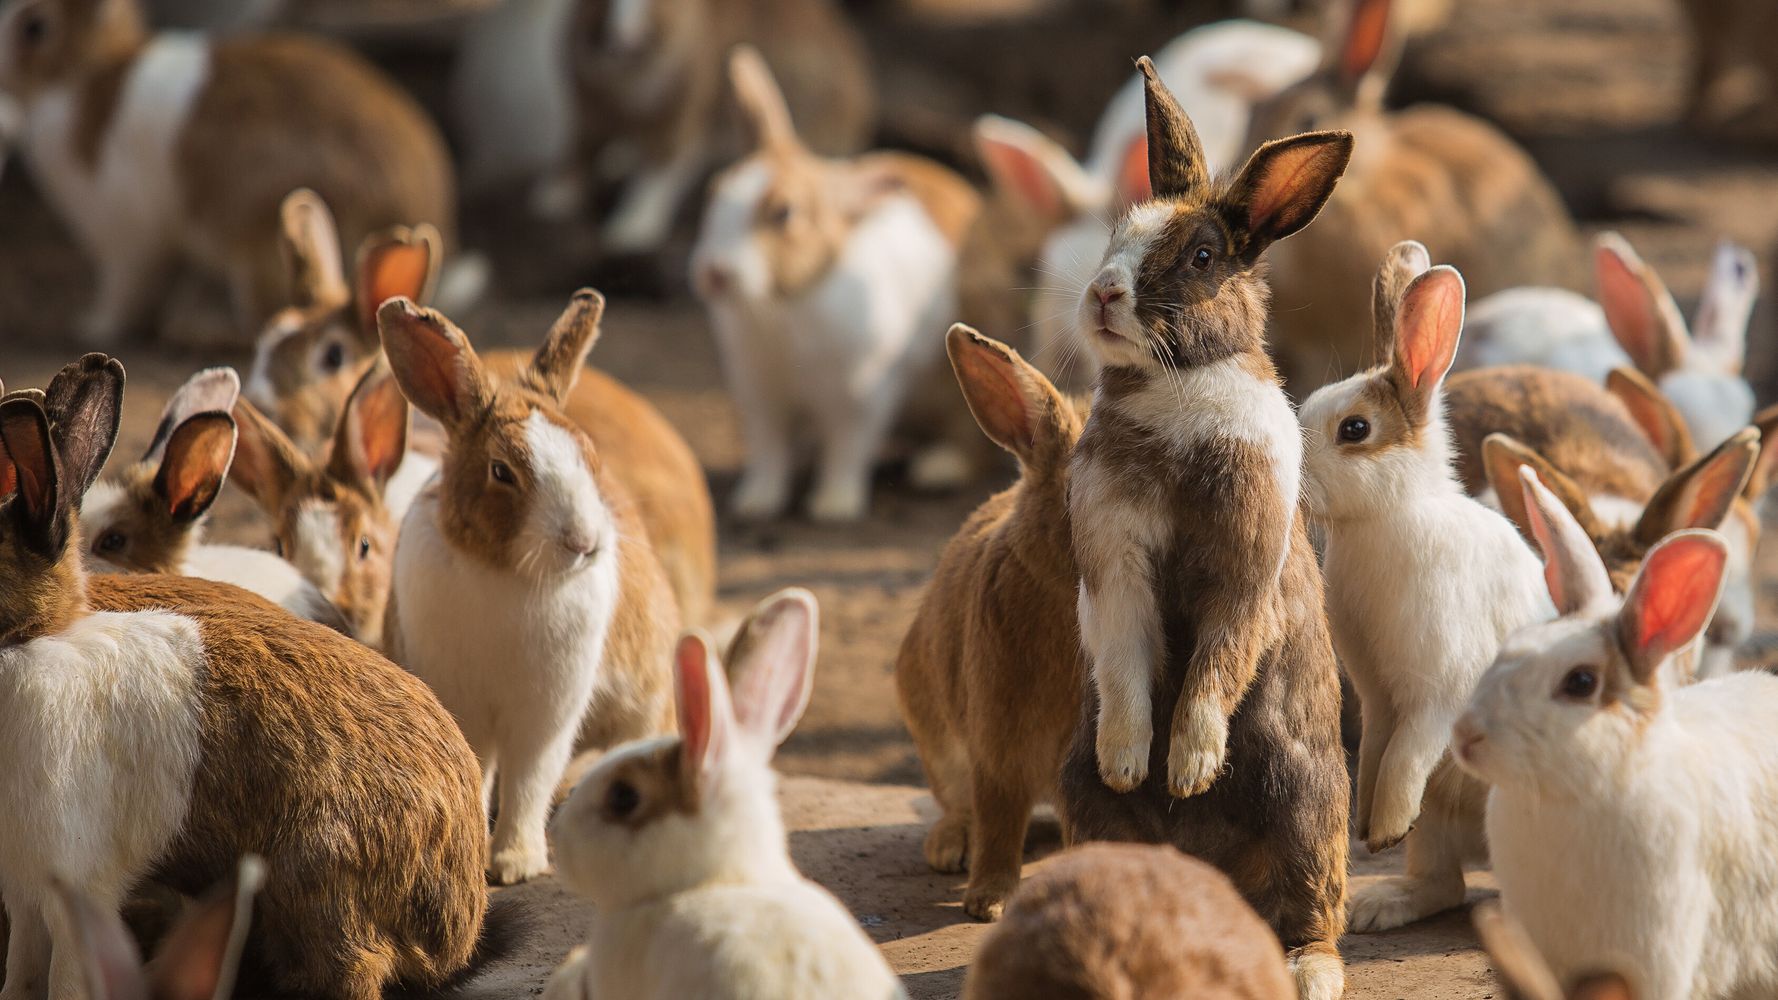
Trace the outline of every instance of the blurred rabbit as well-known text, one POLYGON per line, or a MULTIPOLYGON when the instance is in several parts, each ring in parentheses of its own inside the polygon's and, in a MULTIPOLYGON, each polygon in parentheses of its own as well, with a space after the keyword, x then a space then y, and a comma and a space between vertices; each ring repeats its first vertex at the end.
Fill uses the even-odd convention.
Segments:
POLYGON ((256 329, 285 299, 285 270, 278 239, 279 206, 292 189, 312 187, 332 205, 351 246, 374 230, 419 219, 433 222, 449 241, 455 223, 454 174, 442 138, 412 98, 360 57, 338 46, 302 36, 154 34, 145 26, 138 0, 11 0, 0 13, 0 89, 17 97, 23 110, 22 151, 35 179, 98 267, 98 289, 81 329, 87 339, 106 344, 153 321, 168 267, 183 261, 227 281, 239 324, 256 329))
POLYGON ((1527 935, 1522 925, 1506 915, 1498 901, 1490 900, 1477 905, 1472 913, 1475 928, 1499 976, 1507 985, 1510 1000, 1635 1000, 1636 995, 1621 974, 1609 972, 1586 975, 1578 981, 1572 991, 1564 993, 1552 972, 1527 935))

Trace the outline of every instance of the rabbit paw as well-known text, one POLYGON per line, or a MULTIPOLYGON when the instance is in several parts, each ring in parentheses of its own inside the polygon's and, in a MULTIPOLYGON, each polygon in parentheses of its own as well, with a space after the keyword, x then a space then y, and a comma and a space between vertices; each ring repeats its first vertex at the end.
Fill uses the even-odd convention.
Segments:
POLYGON ((1170 741, 1168 765, 1169 792, 1180 799, 1206 792, 1220 775, 1226 760, 1228 723, 1213 706, 1201 703, 1191 706, 1185 726, 1175 731, 1170 741))
POLYGON ((855 522, 863 518, 867 512, 869 500, 868 489, 861 484, 825 485, 817 489, 809 502, 809 514, 815 521, 827 523, 846 523, 855 522))
POLYGON ((917 490, 928 492, 945 492, 959 489, 968 484, 973 474, 972 463, 963 449, 954 444, 946 443, 930 447, 916 454, 909 471, 910 480, 917 490))
POLYGON ((1329 945, 1310 945, 1290 951, 1288 958, 1289 969, 1296 984, 1298 1000, 1339 1000, 1344 994, 1345 981, 1343 960, 1329 945))
POLYGON ((779 517, 784 511, 788 502, 788 479, 786 475, 749 472, 743 476, 730 499, 730 510, 735 517, 744 520, 770 520, 779 517))
POLYGON ((516 885, 548 872, 550 868, 546 849, 534 850, 520 846, 508 848, 494 852, 487 867, 488 878, 496 885, 516 885))
POLYGON ((1150 732, 1139 730, 1122 735, 1113 732, 1111 727, 1102 724, 1097 741, 1097 756, 1101 780, 1113 790, 1121 793, 1133 791, 1147 779, 1150 744, 1153 736, 1150 732))
POLYGON ((1003 914, 1006 902, 1017 888, 1018 880, 1016 876, 1011 878, 985 878, 979 885, 972 881, 966 891, 963 906, 966 914, 979 921, 997 922, 1003 914))
POLYGON ((924 841, 924 854, 929 865, 936 873, 956 873, 964 871, 967 852, 967 821, 962 817, 947 813, 939 818, 930 829, 924 841))
POLYGON ((534 217, 547 222, 564 222, 580 216, 586 209, 586 192, 584 184, 579 176, 570 171, 560 171, 540 178, 531 189, 528 199, 528 206, 534 217))
POLYGON ((1402 877, 1392 877, 1363 887, 1351 893, 1349 904, 1349 930, 1358 933, 1375 933, 1394 929, 1457 906, 1463 902, 1464 890, 1460 882, 1454 886, 1402 877))

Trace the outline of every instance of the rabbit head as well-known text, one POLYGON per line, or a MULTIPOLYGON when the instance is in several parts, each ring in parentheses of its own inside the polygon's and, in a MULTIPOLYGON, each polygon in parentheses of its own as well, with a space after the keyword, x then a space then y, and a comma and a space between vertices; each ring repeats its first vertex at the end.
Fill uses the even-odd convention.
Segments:
POLYGON ((1634 1000, 1635 993, 1623 975, 1611 971, 1584 976, 1571 991, 1564 993, 1554 974, 1522 926, 1506 914, 1498 901, 1490 900, 1476 906, 1473 918, 1477 932, 1497 972, 1507 987, 1511 1000, 1634 1000))
POLYGON ((136 48, 148 32, 138 0, 16 0, 0 8, 0 90, 25 99, 52 86, 75 80, 136 48))
POLYGON ((768 598, 753 611, 729 647, 727 674, 705 635, 694 633, 683 637, 674 655, 679 736, 635 742, 611 751, 578 785, 551 824, 559 871, 568 884, 603 909, 727 879, 743 880, 763 870, 770 875, 790 867, 770 759, 801 717, 811 695, 819 629, 817 602, 807 591, 792 588, 768 598))
POLYGON ((85 578, 81 563, 78 513, 82 499, 109 457, 119 426, 125 376, 120 362, 101 354, 89 354, 58 372, 46 391, 19 390, 0 398, 0 647, 59 632, 84 613, 85 578))
POLYGON ((599 60, 625 62, 644 61, 667 54, 678 54, 695 31, 698 21, 711 16, 707 4, 685 0, 575 0, 572 37, 577 52, 599 60))
POLYGON ((194 374, 169 398, 148 448, 140 460, 116 476, 95 483, 81 506, 83 530, 94 565, 130 572, 181 573, 186 556, 201 534, 202 520, 220 493, 233 459, 236 442, 235 422, 229 414, 239 394, 239 378, 231 368, 211 368, 194 374))
POLYGON ((1332 521, 1369 516, 1392 507, 1390 498, 1404 492, 1420 492, 1450 478, 1450 446, 1441 387, 1455 357, 1464 315, 1464 279, 1447 265, 1431 269, 1426 249, 1408 240, 1392 249, 1380 269, 1375 286, 1377 353, 1388 361, 1311 394, 1298 415, 1306 431, 1304 457, 1304 509, 1318 519, 1332 521))
POLYGON ((1650 549, 1622 599, 1615 596, 1605 565, 1582 527, 1531 469, 1519 472, 1529 521, 1544 558, 1546 584, 1561 617, 1552 622, 1527 627, 1510 638, 1478 685, 1468 709, 1455 726, 1452 746, 1459 764, 1485 782, 1594 793, 1625 778, 1644 728, 1661 709, 1665 689, 1678 680, 1668 664, 1701 636, 1718 602, 1728 558, 1727 546, 1714 531, 1690 530, 1674 533, 1650 549))
POLYGON ((1259 261, 1267 247, 1309 225, 1331 195, 1353 151, 1350 132, 1304 134, 1262 145, 1231 180, 1213 182, 1192 124, 1145 57, 1138 62, 1146 83, 1149 176, 1154 199, 1131 208, 1117 223, 1097 274, 1080 297, 1078 320, 1102 366, 1160 370, 1192 367, 1263 348, 1268 292, 1259 261))
POLYGON ((1255 104, 1247 136, 1250 149, 1269 140, 1308 131, 1346 127, 1362 116, 1378 114, 1399 58, 1399 41, 1392 26, 1392 0, 1354 0, 1350 5, 1332 4, 1330 10, 1346 10, 1347 18, 1335 27, 1339 42, 1326 48, 1321 66, 1305 79, 1255 104))

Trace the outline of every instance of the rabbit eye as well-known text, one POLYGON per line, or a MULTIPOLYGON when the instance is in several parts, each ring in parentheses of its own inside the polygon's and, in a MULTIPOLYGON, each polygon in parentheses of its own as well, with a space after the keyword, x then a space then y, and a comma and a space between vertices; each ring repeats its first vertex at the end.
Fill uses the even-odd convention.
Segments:
POLYGON ((1575 700, 1590 700, 1597 691, 1599 684, 1597 671, 1589 667, 1577 667, 1570 670, 1561 681, 1558 692, 1562 697, 1575 700))
POLYGON ((783 227, 789 222, 792 211, 791 206, 787 203, 782 203, 771 208, 767 214, 766 219, 769 224, 775 227, 783 227))
POLYGON ((345 364, 344 346, 336 341, 328 344, 322 358, 322 367, 330 373, 339 371, 345 364))
POLYGON ((121 532, 115 530, 111 530, 104 533, 98 540, 95 546, 95 553, 115 553, 121 551, 127 545, 127 540, 121 532))
POLYGON ((505 462, 496 459, 491 462, 490 469, 490 475, 497 482, 507 485, 516 485, 516 478, 511 468, 505 462))
POLYGON ((1357 443, 1362 442, 1370 436, 1371 426, 1365 418, 1357 416, 1351 416, 1342 420, 1338 427, 1337 434, 1340 441, 1344 443, 1357 443))
POLYGON ((48 24, 41 14, 33 12, 27 14, 23 19, 21 25, 21 38, 28 45, 35 45, 41 42, 47 33, 48 24))
POLYGON ((1213 260, 1213 253, 1208 247, 1200 246, 1194 252, 1191 259, 1191 265, 1195 270, 1204 271, 1209 269, 1213 260))
POLYGON ((361 536, 358 542, 358 557, 361 561, 367 558, 371 549, 371 543, 368 536, 361 536))
POLYGON ((640 804, 640 795, 633 785, 626 781, 614 781, 607 790, 604 811, 608 819, 623 820, 633 815, 640 804))

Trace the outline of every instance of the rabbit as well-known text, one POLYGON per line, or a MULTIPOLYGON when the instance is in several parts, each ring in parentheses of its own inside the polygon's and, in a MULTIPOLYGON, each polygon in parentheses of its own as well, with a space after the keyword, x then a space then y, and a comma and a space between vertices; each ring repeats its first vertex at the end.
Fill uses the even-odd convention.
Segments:
POLYGON ((80 330, 87 341, 104 345, 151 325, 168 268, 183 262, 227 282, 238 322, 256 329, 284 299, 284 273, 275 221, 286 193, 304 186, 320 192, 339 215, 343 234, 354 244, 373 230, 415 219, 431 220, 451 239, 455 216, 453 171, 442 138, 414 100, 367 62, 344 48, 299 35, 151 33, 136 0, 15 0, 0 18, 0 90, 17 96, 23 111, 21 146, 26 165, 97 267, 98 289, 80 330))
POLYGON ((65 367, 44 392, 17 390, 0 400, 0 497, 0 577, 0 673, 7 691, 0 745, 12 777, 0 790, 0 895, 11 918, 4 998, 78 998, 78 945, 51 916, 53 874, 103 909, 116 909, 128 887, 147 877, 183 893, 198 893, 224 876, 240 854, 259 853, 274 876, 259 899, 255 955, 275 991, 342 1000, 374 1000, 387 984, 434 990, 472 974, 513 914, 491 908, 481 865, 486 836, 474 758, 449 716, 421 682, 365 647, 229 585, 182 576, 86 576, 77 507, 115 440, 124 382, 122 365, 97 353, 65 367))
POLYGON ((1148 92, 1149 171, 1156 200, 1135 207, 1119 222, 1099 273, 1082 296, 1080 317, 1102 365, 1091 411, 1071 460, 1068 498, 1080 584, 1077 613, 1091 683, 1062 777, 1063 816, 1072 842, 1097 839, 1169 842, 1224 869, 1282 939, 1303 998, 1338 997, 1345 977, 1335 944, 1343 928, 1349 790, 1339 735, 1339 682, 1323 604, 1320 574, 1298 505, 1301 433, 1263 345, 1266 294, 1261 257, 1268 246, 1306 227, 1331 194, 1353 150, 1349 132, 1312 133, 1262 145, 1235 177, 1212 182, 1190 123, 1147 59, 1138 60, 1148 92))
MULTIPOLYGON (((1092 374, 1090 353, 1075 335, 1073 305, 1092 278, 1109 240, 1111 224, 1127 207, 1149 199, 1142 77, 1135 73, 1107 105, 1095 127, 1085 164, 1031 126, 999 116, 985 116, 977 122, 974 136, 993 185, 1019 205, 1047 231, 1034 273, 1038 285, 1028 319, 1036 332, 1032 357, 1047 374, 1069 388, 1086 385, 1092 374)), ((1154 59, 1162 79, 1174 90, 1198 129, 1211 173, 1216 176, 1238 164, 1252 105, 1307 77, 1321 61, 1321 45, 1312 37, 1283 27, 1232 18, 1193 29, 1170 41, 1154 59)))
POLYGON ((624 181, 616 203, 601 226, 601 249, 618 255, 657 252, 671 234, 677 214, 708 171, 745 153, 741 135, 727 120, 734 114, 723 71, 733 45, 756 44, 783 83, 788 101, 813 149, 824 155, 848 156, 864 149, 875 120, 875 98, 865 46, 837 3, 825 0, 578 0, 570 17, 567 41, 572 74, 574 127, 568 163, 534 190, 533 206, 546 217, 566 217, 580 212, 590 180, 624 181))
POLYGON ((1555 617, 1536 554, 1505 517, 1465 494, 1451 469, 1451 444, 1440 387, 1456 353, 1463 322, 1463 279, 1451 267, 1431 267, 1425 246, 1408 240, 1393 249, 1376 278, 1378 354, 1392 360, 1312 393, 1298 414, 1304 430, 1303 505, 1322 531, 1328 614, 1336 651, 1360 698, 1363 722, 1357 773, 1357 834, 1373 852, 1407 840, 1408 874, 1360 889, 1351 896, 1351 929, 1362 932, 1388 930, 1462 904, 1466 892, 1462 863, 1480 849, 1484 789, 1456 775, 1446 758, 1450 728, 1505 638, 1523 626, 1555 617))
POLYGON ((586 947, 551 978, 544 1000, 590 1000, 595 997, 811 1000, 834 997, 887 1000, 906 996, 881 954, 840 902, 798 872, 789 855, 770 758, 801 717, 811 695, 818 631, 816 602, 809 592, 793 588, 769 597, 749 616, 732 646, 726 673, 701 633, 684 636, 675 653, 679 734, 626 744, 612 751, 582 780, 554 818, 551 830, 564 883, 595 906, 586 947))
POLYGON ((464 334, 442 315, 397 297, 379 309, 379 327, 393 377, 409 403, 444 426, 449 439, 438 480, 409 509, 397 537, 385 640, 393 658, 431 685, 455 716, 482 764, 484 799, 499 806, 486 871, 499 885, 525 881, 549 869, 545 827, 553 790, 578 742, 603 747, 665 731, 670 715, 666 665, 680 621, 672 590, 628 494, 604 466, 594 441, 564 410, 600 327, 605 299, 590 288, 577 293, 530 364, 511 377, 484 367, 464 334))
POLYGON ((235 450, 236 428, 229 412, 238 393, 239 379, 231 368, 209 368, 194 375, 167 401, 153 440, 141 460, 113 479, 101 479, 87 492, 82 505, 82 525, 91 541, 86 564, 94 572, 173 573, 232 583, 259 594, 298 616, 352 634, 342 613, 292 565, 274 554, 238 546, 202 543, 203 521, 228 476, 235 450))
POLYGON ((923 853, 936 871, 971 873, 963 908, 972 918, 996 920, 1019 879, 1028 818, 1035 804, 1054 801, 1058 776, 1079 709, 1082 680, 1073 620, 1077 573, 1071 549, 1067 499, 1068 460, 1082 425, 1073 405, 1012 349, 959 323, 948 334, 947 347, 959 383, 985 434, 1020 459, 1020 481, 981 504, 946 547, 896 659, 895 676, 901 709, 943 814, 928 832, 923 853))
POLYGON ((1717 246, 1707 283, 1690 331, 1664 282, 1621 235, 1610 231, 1597 238, 1594 257, 1600 301, 1596 303, 1566 290, 1534 287, 1506 290, 1478 304, 1468 328, 1475 345, 1460 358, 1459 368, 1528 363, 1568 370, 1598 382, 1615 368, 1632 364, 1656 383, 1681 411, 1691 436, 1704 448, 1713 448, 1751 421, 1755 397, 1743 374, 1746 332, 1758 291, 1758 266, 1750 252, 1725 240, 1717 246))
MULTIPOLYGON (((757 50, 740 45, 731 58, 732 83, 758 141, 756 150, 715 180, 691 264, 692 282, 708 310, 729 386, 739 407, 747 449, 746 468, 730 502, 737 517, 770 519, 785 512, 796 467, 796 428, 811 426, 820 444, 809 511, 819 521, 855 521, 867 513, 871 471, 898 420, 917 436, 919 423, 904 405, 914 387, 930 379, 942 350, 942 334, 956 308, 955 270, 959 246, 981 206, 978 194, 952 171, 911 155, 883 152, 842 160, 821 159, 800 140, 770 70, 757 50)), ((912 476, 917 486, 950 487, 969 475, 955 449, 934 445, 916 458, 912 476)))
POLYGON ((1571 286, 1570 270, 1578 255, 1575 228, 1556 190, 1524 151, 1490 124, 1449 107, 1426 105, 1385 112, 1381 101, 1394 67, 1392 0, 1354 0, 1340 46, 1326 51, 1322 67, 1302 82, 1255 106, 1250 131, 1250 143, 1318 127, 1353 130, 1359 152, 1317 227, 1273 255, 1272 345, 1285 371, 1287 385, 1299 398, 1326 381, 1339 365, 1360 366, 1369 346, 1369 268, 1405 235, 1412 234, 1463 274, 1474 298, 1533 282, 1571 286))
POLYGON ((1529 939, 1522 925, 1505 914, 1496 899, 1476 905, 1473 914, 1473 922, 1499 976, 1508 987, 1509 1000, 1634 1000, 1635 995, 1626 979, 1618 972, 1599 972, 1586 975, 1578 981, 1574 989, 1565 993, 1558 984, 1555 976, 1529 939))
POLYGON ((1765 888, 1778 879, 1778 832, 1764 818, 1778 811, 1778 749, 1770 739, 1770 720, 1778 715, 1778 677, 1753 671, 1687 685, 1678 685, 1668 661, 1696 641, 1711 617, 1727 562, 1725 543, 1709 530, 1679 531, 1651 549, 1624 597, 1618 599, 1591 541, 1557 498, 1528 469, 1520 474, 1543 551, 1550 593, 1563 618, 1524 630, 1505 645, 1452 732, 1455 756, 1464 769, 1491 785, 1486 828, 1504 911, 1521 923, 1564 987, 1601 967, 1617 968, 1646 997, 1752 997, 1778 994, 1778 911, 1765 888))
POLYGON ((1013 898, 1002 921, 981 943, 967 976, 963 1000, 997 1000, 1009 997, 1191 997, 1206 1000, 1294 1000, 1296 994, 1277 938, 1220 871, 1165 845, 1086 844, 1047 860, 1013 898))
POLYGON ((117 913, 103 908, 59 879, 51 881, 63 917, 78 944, 80 963, 88 1000, 225 1000, 233 996, 237 972, 252 917, 253 903, 266 878, 263 859, 250 855, 240 860, 235 876, 179 920, 168 933, 150 969, 145 969, 137 945, 117 913))

